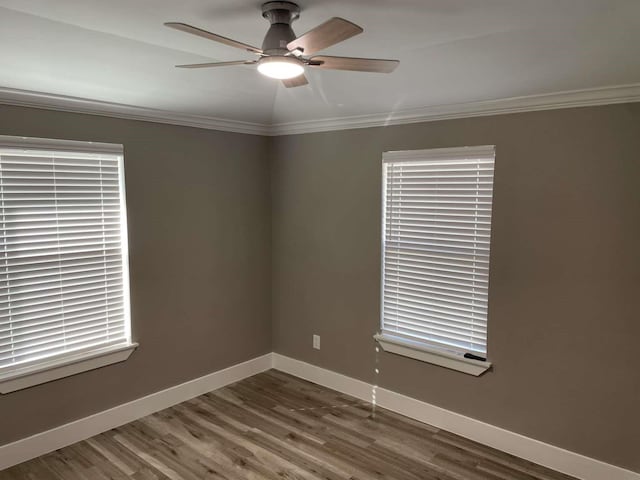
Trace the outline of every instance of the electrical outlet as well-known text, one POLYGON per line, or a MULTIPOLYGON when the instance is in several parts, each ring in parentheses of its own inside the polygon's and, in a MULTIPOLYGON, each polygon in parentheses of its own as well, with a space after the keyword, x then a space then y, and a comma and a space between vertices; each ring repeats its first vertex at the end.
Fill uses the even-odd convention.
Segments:
POLYGON ((313 337, 313 348, 319 350, 320 350, 320 336, 314 334, 313 337))

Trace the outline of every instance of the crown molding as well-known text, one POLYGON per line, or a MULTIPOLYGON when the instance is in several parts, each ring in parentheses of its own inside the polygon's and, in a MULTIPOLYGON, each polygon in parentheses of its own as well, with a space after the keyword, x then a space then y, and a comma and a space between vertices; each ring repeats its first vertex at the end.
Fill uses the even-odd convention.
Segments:
POLYGON ((174 112, 82 98, 0 87, 0 104, 28 107, 152 122, 255 135, 276 136, 397 125, 442 120, 534 111, 625 103, 640 102, 640 83, 633 84, 500 99, 465 103, 429 106, 395 112, 269 124, 264 124, 174 112))
POLYGON ((95 115, 192 127, 231 132, 258 135, 269 135, 269 129, 267 125, 213 117, 179 113, 162 110, 76 97, 24 90, 0 87, 0 104, 35 108, 68 112, 95 115))
POLYGON ((268 135, 275 136, 386 126, 473 117, 534 111, 636 102, 640 102, 640 83, 634 84, 553 93, 456 104, 437 105, 380 114, 363 115, 315 120, 271 124, 268 135))

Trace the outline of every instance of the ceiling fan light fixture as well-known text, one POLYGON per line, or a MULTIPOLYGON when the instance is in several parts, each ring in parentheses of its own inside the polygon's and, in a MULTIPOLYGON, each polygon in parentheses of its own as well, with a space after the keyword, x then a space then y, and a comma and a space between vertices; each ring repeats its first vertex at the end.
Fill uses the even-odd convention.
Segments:
POLYGON ((304 73, 304 63, 294 57, 278 56, 268 56, 259 59, 257 68, 260 73, 268 77, 282 80, 294 78, 304 73))

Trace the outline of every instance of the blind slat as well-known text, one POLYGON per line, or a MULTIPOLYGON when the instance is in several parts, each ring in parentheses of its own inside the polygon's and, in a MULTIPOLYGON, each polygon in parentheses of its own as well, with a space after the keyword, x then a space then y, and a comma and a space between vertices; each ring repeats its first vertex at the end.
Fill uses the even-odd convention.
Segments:
POLYGON ((23 291, 12 293, 0 293, 0 300, 9 304, 13 301, 18 300, 29 300, 39 298, 43 298, 49 295, 66 295, 80 291, 86 290, 91 287, 107 289, 112 286, 120 287, 122 282, 121 275, 113 275, 109 278, 104 280, 96 279, 89 281, 62 284, 59 286, 45 286, 41 288, 24 289, 23 291))
POLYGON ((397 322, 394 322, 394 327, 397 329, 411 330, 416 332, 425 334, 434 333, 438 335, 444 335, 449 337, 454 340, 461 341, 467 341, 478 344, 484 344, 484 339, 486 332, 479 328, 475 330, 470 328, 468 329, 457 329, 450 324, 446 323, 426 323, 419 320, 415 321, 410 317, 399 316, 397 322))
MULTIPOLYGON (((0 328, 0 334, 9 336, 26 332, 31 331, 35 332, 52 325, 61 322, 61 316, 59 317, 52 317, 45 319, 37 319, 30 322, 26 321, 9 326, 0 328)), ((106 318, 106 311, 103 307, 102 309, 93 309, 96 311, 81 311, 71 315, 66 315, 64 319, 65 325, 67 321, 71 324, 78 321, 95 317, 106 318)), ((109 317, 116 316, 124 313, 124 306, 116 306, 108 309, 109 317)))
POLYGON ((421 268, 450 273, 466 275, 470 273, 479 272, 485 273, 488 271, 488 267, 481 264, 477 265, 471 262, 466 266, 443 262, 426 261, 418 258, 409 258, 406 256, 390 256, 387 262, 387 267, 394 267, 398 269, 407 268, 421 268))
POLYGON ((116 284, 107 289, 100 287, 96 288, 94 293, 90 295, 86 289, 82 295, 71 296, 65 292, 64 299, 61 295, 49 297, 48 301, 33 302, 20 305, 14 305, 13 302, 4 308, 0 309, 0 317, 4 320, 10 317, 14 320, 12 322, 15 326, 19 321, 21 315, 26 315, 37 314, 40 319, 48 312, 52 311, 57 312, 61 306, 68 308, 79 305, 99 302, 101 301, 105 303, 114 299, 119 299, 123 296, 119 291, 120 284, 116 284))
POLYGON ((478 315, 486 315, 487 308, 486 304, 470 301, 463 303, 447 302, 443 301, 437 297, 429 296, 420 297, 420 299, 413 298, 405 295, 395 295, 390 291, 385 291, 384 300, 391 306, 402 306, 417 312, 423 311, 428 313, 432 308, 434 312, 453 313, 461 317, 461 322, 468 318, 474 319, 478 315))
POLYGON ((0 354, 11 352, 20 352, 34 348, 40 348, 47 345, 57 344, 61 341, 67 341, 89 334, 93 335, 102 331, 109 335, 116 331, 123 331, 123 327, 120 321, 114 321, 111 325, 107 320, 90 324, 66 326, 41 332, 39 335, 35 335, 18 339, 11 337, 3 343, 0 343, 0 354))
POLYGON ((465 318, 471 320, 470 325, 477 324, 482 325, 482 315, 480 311, 477 315, 469 315, 467 316, 442 313, 435 309, 424 309, 424 311, 419 311, 415 309, 404 308, 398 307, 396 303, 390 302, 385 302, 385 318, 405 318, 427 325, 432 322, 439 322, 445 325, 455 326, 458 319, 462 324, 465 318))

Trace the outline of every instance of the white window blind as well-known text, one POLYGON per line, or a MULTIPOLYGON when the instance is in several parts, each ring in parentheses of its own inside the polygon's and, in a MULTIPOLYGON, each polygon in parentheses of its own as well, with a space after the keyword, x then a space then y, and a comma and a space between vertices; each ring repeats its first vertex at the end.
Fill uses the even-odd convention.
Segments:
POLYGON ((52 141, 14 137, 0 137, 0 218, 2 233, 0 249, 0 374, 58 359, 63 361, 70 356, 130 342, 126 224, 122 146, 80 142, 52 141))
POLYGON ((486 356, 487 338, 487 303, 494 161, 494 146, 488 146, 384 153, 383 161, 383 267, 382 290, 382 335, 457 352, 486 356))

